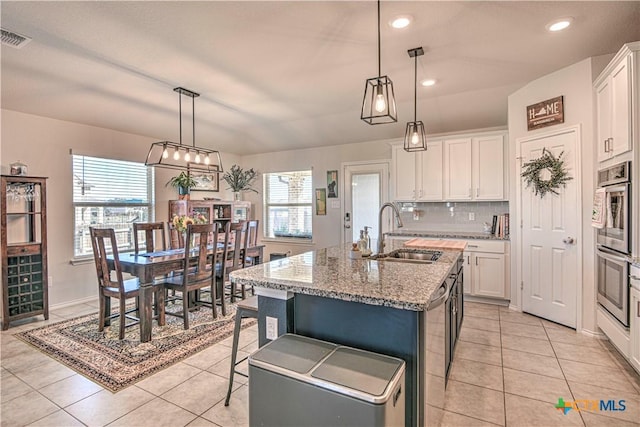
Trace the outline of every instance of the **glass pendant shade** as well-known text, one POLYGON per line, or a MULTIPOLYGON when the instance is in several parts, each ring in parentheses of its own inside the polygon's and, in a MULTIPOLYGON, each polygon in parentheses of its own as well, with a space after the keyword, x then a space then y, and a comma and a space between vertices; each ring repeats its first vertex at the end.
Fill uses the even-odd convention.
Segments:
POLYGON ((414 151, 423 151, 427 150, 427 145, 426 134, 423 122, 421 121, 416 121, 412 122, 408 122, 406 126, 406 130, 404 140, 404 150, 409 152, 414 151))
POLYGON ((380 29, 380 0, 377 1, 377 21, 378 25, 377 29, 378 45, 378 76, 366 80, 361 115, 361 120, 371 125, 397 122, 397 113, 393 83, 388 76, 383 76, 381 72, 381 52, 380 29))
POLYGON ((363 101, 361 119, 371 125, 378 124, 397 122, 397 113, 393 85, 392 81, 386 76, 381 76, 368 79, 365 86, 365 92, 363 101))

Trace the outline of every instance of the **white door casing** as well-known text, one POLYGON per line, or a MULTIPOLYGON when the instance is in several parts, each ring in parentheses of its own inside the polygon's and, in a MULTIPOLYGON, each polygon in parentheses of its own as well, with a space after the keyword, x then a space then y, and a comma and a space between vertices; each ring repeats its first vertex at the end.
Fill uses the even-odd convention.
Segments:
MULTIPOLYGON (((342 210, 343 225, 342 230, 342 243, 354 242, 353 231, 358 232, 357 226, 361 221, 354 217, 352 182, 354 176, 361 175, 376 174, 380 177, 379 181, 380 185, 379 190, 379 205, 371 208, 371 215, 367 222, 373 222, 364 224, 375 228, 370 233, 372 249, 375 253, 375 248, 374 243, 377 242, 377 222, 378 212, 381 205, 389 200, 389 161, 367 161, 363 162, 346 162, 341 165, 343 182, 342 189, 343 193, 342 210), (347 212, 351 221, 345 221, 347 212)), ((389 231, 389 219, 387 211, 383 225, 383 231, 389 231)))
POLYGON ((520 207, 522 224, 520 232, 521 251, 519 255, 522 289, 522 307, 524 311, 573 328, 577 327, 581 293, 581 219, 579 127, 561 129, 529 138, 517 139, 517 147, 521 161, 517 171, 520 182, 517 193, 517 202, 520 207), (559 195, 547 193, 543 198, 535 195, 532 187, 526 188, 521 176, 522 164, 541 156, 544 147, 557 157, 562 151, 564 164, 572 180, 568 181, 566 187, 558 189, 559 195))

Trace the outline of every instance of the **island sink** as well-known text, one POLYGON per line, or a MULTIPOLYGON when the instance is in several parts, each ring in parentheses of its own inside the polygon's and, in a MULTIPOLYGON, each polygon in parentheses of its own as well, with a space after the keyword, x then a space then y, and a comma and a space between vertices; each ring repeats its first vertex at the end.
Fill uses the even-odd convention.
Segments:
POLYGON ((397 249, 386 254, 375 256, 376 261, 385 261, 400 262, 427 263, 425 264, 433 263, 439 259, 442 254, 442 251, 426 250, 404 249, 397 249))

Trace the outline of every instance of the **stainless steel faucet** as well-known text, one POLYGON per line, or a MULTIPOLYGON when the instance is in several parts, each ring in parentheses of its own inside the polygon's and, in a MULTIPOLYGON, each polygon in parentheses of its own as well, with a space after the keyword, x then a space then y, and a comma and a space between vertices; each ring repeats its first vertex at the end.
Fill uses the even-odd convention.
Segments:
POLYGON ((384 235, 382 231, 382 218, 383 212, 386 207, 391 207, 395 214, 396 224, 398 228, 404 227, 401 219, 399 210, 395 204, 389 202, 385 202, 381 207, 379 212, 378 225, 378 232, 379 230, 378 239, 378 248, 377 255, 384 253, 384 235))

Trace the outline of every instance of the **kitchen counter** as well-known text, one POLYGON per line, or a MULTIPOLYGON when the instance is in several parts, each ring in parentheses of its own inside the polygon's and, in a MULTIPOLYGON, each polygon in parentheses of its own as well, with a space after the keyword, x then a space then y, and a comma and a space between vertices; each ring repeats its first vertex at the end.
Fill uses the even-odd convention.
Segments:
POLYGON ((395 237, 406 238, 416 237, 431 238, 462 239, 473 239, 490 240, 509 241, 509 237, 499 238, 489 233, 479 232, 453 231, 431 231, 409 230, 396 230, 396 231, 385 233, 385 235, 391 238, 395 237))
MULTIPOLYGON (((349 258, 350 244, 317 250, 232 272, 230 276, 233 282, 254 287, 258 298, 258 334, 260 347, 281 334, 291 333, 399 358, 406 362, 405 385, 403 392, 405 403, 406 427, 427 425, 426 419, 439 411, 426 411, 428 397, 426 391, 432 382, 444 392, 446 314, 445 305, 450 309, 449 300, 430 306, 431 297, 445 281, 453 289, 451 273, 461 274, 460 250, 445 251, 435 263, 428 264, 349 258), (428 373, 442 371, 440 375, 428 373)), ((403 248, 403 241, 388 239, 387 251, 403 248)))
MULTIPOLYGON (((296 293, 415 311, 422 311, 426 309, 433 293, 446 278, 460 255, 460 251, 444 250, 442 256, 432 264, 407 263, 388 261, 378 261, 365 258, 353 260, 349 258, 350 243, 289 257, 247 269, 238 270, 231 273, 231 280, 239 284, 296 293)), ((390 240, 386 243, 388 252, 402 247, 403 242, 390 240)))

